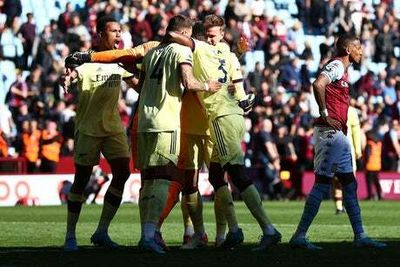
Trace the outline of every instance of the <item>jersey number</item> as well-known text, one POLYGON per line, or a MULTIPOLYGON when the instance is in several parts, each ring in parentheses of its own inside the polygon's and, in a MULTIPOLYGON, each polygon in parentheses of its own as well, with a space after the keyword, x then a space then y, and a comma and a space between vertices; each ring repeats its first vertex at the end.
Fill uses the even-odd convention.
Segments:
POLYGON ((218 82, 222 83, 226 83, 227 81, 227 72, 225 68, 225 60, 221 59, 219 61, 220 63, 220 67, 219 65, 218 70, 222 70, 220 71, 222 72, 224 76, 223 78, 219 78, 218 81, 218 82))
POLYGON ((158 83, 159 84, 160 84, 163 76, 163 71, 161 67, 160 68, 161 63, 161 59, 158 59, 155 64, 153 70, 153 71, 150 76, 151 79, 157 79, 158 83))

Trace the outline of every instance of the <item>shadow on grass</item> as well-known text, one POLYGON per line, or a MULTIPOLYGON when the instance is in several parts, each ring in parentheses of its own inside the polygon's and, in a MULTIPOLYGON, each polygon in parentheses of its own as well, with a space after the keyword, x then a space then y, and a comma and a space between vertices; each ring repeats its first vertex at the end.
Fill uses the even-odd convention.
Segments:
POLYGON ((123 247, 112 251, 90 246, 81 246, 79 252, 64 252, 61 247, 0 247, 0 266, 94 266, 162 266, 237 266, 344 266, 398 266, 400 262, 399 252, 400 248, 400 239, 384 239, 389 246, 383 249, 357 248, 350 242, 326 243, 315 243, 324 249, 317 251, 309 251, 298 249, 291 249, 287 243, 272 247, 265 251, 253 252, 254 245, 244 245, 232 251, 216 249, 211 246, 201 250, 187 251, 180 250, 177 246, 173 246, 167 254, 161 255, 141 251, 136 247, 123 247))

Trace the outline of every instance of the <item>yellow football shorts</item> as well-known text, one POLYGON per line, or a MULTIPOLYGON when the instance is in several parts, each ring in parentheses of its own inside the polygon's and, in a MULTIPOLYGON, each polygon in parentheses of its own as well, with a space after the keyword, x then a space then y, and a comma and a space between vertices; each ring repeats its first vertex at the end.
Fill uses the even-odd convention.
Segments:
POLYGON ((245 121, 242 115, 234 114, 218 117, 210 122, 211 141, 214 145, 212 154, 211 158, 211 162, 218 162, 223 166, 229 163, 233 165, 236 164, 244 165, 244 154, 241 143, 244 137, 245 133, 245 121))
POLYGON ((137 161, 135 166, 139 169, 143 170, 149 167, 160 166, 164 166, 172 162, 176 166, 178 161, 178 157, 180 148, 180 131, 166 131, 164 132, 139 132, 137 138, 138 136, 138 142, 137 146, 138 150, 138 154, 137 161))
POLYGON ((101 152, 107 160, 110 160, 118 158, 130 158, 130 154, 129 147, 126 134, 122 133, 116 135, 101 137, 90 136, 77 132, 75 135, 75 144, 74 157, 75 163, 80 165, 87 166, 93 166, 99 164, 100 156, 101 152))
POLYGON ((196 135, 192 134, 182 133, 181 136, 181 148, 179 158, 178 167, 182 169, 193 170, 197 170, 201 168, 205 164, 209 166, 210 159, 213 147, 210 136, 206 135, 196 135))

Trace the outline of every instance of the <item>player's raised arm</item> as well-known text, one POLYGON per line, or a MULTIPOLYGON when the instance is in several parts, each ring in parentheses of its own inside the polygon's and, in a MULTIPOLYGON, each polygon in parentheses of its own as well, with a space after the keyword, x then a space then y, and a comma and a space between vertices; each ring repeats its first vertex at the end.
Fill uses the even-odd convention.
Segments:
POLYGON ((177 32, 173 31, 168 31, 165 37, 165 41, 168 42, 172 42, 180 44, 188 47, 193 51, 195 48, 195 44, 193 39, 177 32))
POLYGON ((98 52, 88 53, 90 52, 76 52, 71 55, 67 57, 65 63, 67 67, 73 68, 82 64, 87 63, 91 63, 95 62, 100 63, 117 63, 130 64, 135 63, 141 60, 148 51, 160 44, 156 41, 150 41, 130 49, 114 50, 110 50, 98 52))
POLYGON ((207 81, 203 83, 197 80, 193 75, 192 66, 189 64, 180 64, 179 66, 181 74, 182 83, 186 90, 193 91, 207 91, 214 92, 218 91, 221 87, 220 83, 216 81, 207 81))

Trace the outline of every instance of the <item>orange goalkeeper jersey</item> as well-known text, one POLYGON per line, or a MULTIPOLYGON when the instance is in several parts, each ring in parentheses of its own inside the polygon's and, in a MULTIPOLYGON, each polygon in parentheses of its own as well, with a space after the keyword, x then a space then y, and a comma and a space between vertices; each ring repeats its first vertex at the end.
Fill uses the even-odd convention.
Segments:
POLYGON ((130 49, 115 50, 111 50, 99 52, 95 52, 91 54, 91 62, 106 63, 123 63, 127 64, 139 62, 143 59, 144 55, 146 55, 148 51, 155 47, 159 45, 159 41, 150 41, 130 49))

